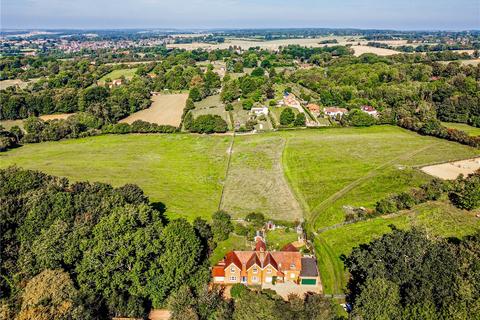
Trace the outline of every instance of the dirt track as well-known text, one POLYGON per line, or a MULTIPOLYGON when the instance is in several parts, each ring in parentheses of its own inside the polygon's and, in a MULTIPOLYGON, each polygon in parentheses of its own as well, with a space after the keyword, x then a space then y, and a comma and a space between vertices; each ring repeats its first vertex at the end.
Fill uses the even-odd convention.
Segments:
POLYGON ((152 97, 152 105, 147 109, 137 112, 122 120, 120 122, 130 124, 137 120, 141 120, 162 125, 180 126, 181 118, 188 94, 159 94, 152 97))

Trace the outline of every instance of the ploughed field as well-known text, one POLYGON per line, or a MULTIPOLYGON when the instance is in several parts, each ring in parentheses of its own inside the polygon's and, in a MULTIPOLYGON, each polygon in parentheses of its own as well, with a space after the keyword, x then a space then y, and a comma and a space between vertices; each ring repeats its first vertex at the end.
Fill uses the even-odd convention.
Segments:
MULTIPOLYGON (((346 276, 340 256, 349 253, 353 247, 371 240, 390 230, 388 225, 393 224, 399 228, 424 227, 433 235, 450 236, 463 236, 480 228, 480 220, 474 216, 479 212, 467 212, 453 208, 445 200, 419 205, 411 210, 347 225, 343 224, 347 207, 374 207, 376 202, 394 193, 405 191, 429 181, 432 177, 421 171, 421 167, 431 164, 478 157, 480 150, 444 140, 420 135, 397 127, 387 126, 376 126, 368 128, 335 128, 285 131, 235 137, 224 135, 211 136, 183 134, 159 135, 110 135, 73 140, 28 145, 0 154, 0 167, 16 165, 74 179, 107 182, 117 186, 134 182, 142 187, 153 202, 164 203, 168 217, 184 217, 191 220, 198 216, 207 218, 219 208, 226 209, 234 218, 243 217, 250 212, 260 212, 273 219, 294 221, 304 219, 309 230, 315 235, 314 242, 323 284, 326 293, 341 293, 346 283, 346 276), (233 148, 230 153, 231 140, 235 138, 233 148)), ((235 235, 232 241, 220 245, 214 255, 221 258, 225 251, 246 243, 244 238, 235 235)))

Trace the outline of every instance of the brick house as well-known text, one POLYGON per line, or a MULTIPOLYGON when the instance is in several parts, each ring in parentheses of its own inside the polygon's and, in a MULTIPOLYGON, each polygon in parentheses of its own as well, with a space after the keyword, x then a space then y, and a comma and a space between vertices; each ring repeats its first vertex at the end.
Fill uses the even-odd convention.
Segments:
POLYGON ((231 251, 226 254, 225 258, 212 268, 213 283, 226 285, 240 283, 248 285, 258 285, 291 282, 299 284, 315 285, 319 282, 315 259, 311 258, 307 261, 293 244, 287 245, 279 251, 267 251, 265 241, 262 236, 257 235, 255 238, 255 247, 254 251, 231 251), (306 277, 308 281, 302 279, 306 277))

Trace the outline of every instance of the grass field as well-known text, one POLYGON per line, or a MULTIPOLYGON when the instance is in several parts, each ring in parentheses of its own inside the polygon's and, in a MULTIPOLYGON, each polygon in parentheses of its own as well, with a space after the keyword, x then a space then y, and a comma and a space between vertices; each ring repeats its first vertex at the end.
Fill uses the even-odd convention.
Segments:
POLYGON ((389 224, 401 229, 410 228, 414 226, 423 229, 431 236, 454 237, 460 237, 471 234, 480 229, 480 219, 475 217, 480 211, 472 212, 463 211, 452 206, 447 202, 438 201, 422 204, 412 210, 403 212, 399 214, 386 217, 381 217, 344 226, 324 232, 315 238, 315 245, 323 284, 326 293, 341 293, 346 284, 348 277, 340 257, 349 254, 354 247, 379 237, 383 234, 391 231, 389 224))
POLYGON ((234 250, 251 250, 251 243, 243 236, 239 236, 232 233, 228 239, 217 244, 217 246, 210 257, 210 261, 212 265, 213 265, 220 261, 224 257, 227 252, 234 250))
POLYGON ((24 168, 40 170, 53 175, 64 176, 76 181, 90 180, 104 182, 119 186, 129 183, 137 183, 154 202, 162 202, 166 205, 168 217, 185 217, 192 220, 197 216, 208 218, 217 210, 224 179, 229 141, 230 137, 183 135, 110 135, 81 139, 27 145, 0 155, 0 168, 15 164, 24 168))
POLYGON ((267 248, 270 250, 279 250, 288 244, 294 242, 298 240, 298 235, 294 229, 275 229, 277 230, 266 231, 266 238, 267 248))
POLYGON ((442 122, 443 125, 448 128, 460 130, 465 132, 471 136, 480 136, 480 128, 474 127, 467 124, 459 123, 452 123, 442 122))
POLYGON ((294 221, 302 219, 302 211, 290 189, 284 176, 281 161, 283 148, 285 144, 285 138, 275 134, 264 134, 260 135, 248 135, 236 137, 230 166, 224 190, 224 195, 221 207, 235 217, 243 218, 249 213, 253 212, 262 213, 269 218, 294 221))
POLYGON ((125 69, 117 69, 105 75, 101 78, 98 80, 98 84, 102 85, 104 84, 106 79, 108 79, 113 80, 118 79, 123 76, 128 80, 132 79, 135 74, 137 70, 137 68, 129 68, 125 69))
MULTIPOLYGON (((197 216, 208 218, 219 206, 223 186, 225 186, 222 206, 236 217, 242 217, 251 211, 262 212, 273 218, 295 220, 303 214, 309 230, 318 233, 314 240, 323 284, 327 293, 342 293, 346 276, 340 256, 349 253, 353 247, 377 237, 390 230, 388 224, 394 224, 400 228, 415 226, 425 227, 431 235, 462 236, 480 228, 476 213, 469 213, 455 209, 445 202, 427 203, 407 212, 343 226, 345 206, 373 207, 377 201, 389 195, 420 185, 432 178, 417 168, 424 165, 480 156, 480 150, 436 138, 423 136, 394 126, 376 126, 368 128, 332 128, 305 130, 293 130, 235 137, 230 169, 227 174, 228 149, 233 136, 215 136, 176 134, 170 135, 116 135, 28 145, 0 154, 0 168, 14 164, 77 180, 103 181, 118 186, 128 183, 135 183, 142 187, 154 203, 160 201, 166 204, 168 217, 185 217, 191 220, 197 216)), ((231 249, 241 249, 248 245, 244 237, 234 236, 218 247, 213 259, 220 259, 225 252, 231 249)), ((271 234, 269 241, 278 246, 293 239, 293 235, 271 234)))

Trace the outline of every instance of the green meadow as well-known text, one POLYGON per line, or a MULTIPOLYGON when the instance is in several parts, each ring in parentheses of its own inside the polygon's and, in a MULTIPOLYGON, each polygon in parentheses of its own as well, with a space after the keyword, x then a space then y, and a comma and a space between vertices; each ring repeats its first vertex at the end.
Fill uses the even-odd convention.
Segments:
MULTIPOLYGON (((191 221, 198 216, 208 219, 218 208, 226 209, 234 218, 242 218, 250 212, 262 212, 269 218, 283 220, 305 220, 309 231, 316 235, 313 240, 325 293, 342 293, 346 283, 346 273, 340 256, 350 253, 352 248, 389 232, 391 223, 399 228, 421 227, 434 236, 463 236, 480 229, 477 214, 456 209, 444 200, 421 205, 409 211, 346 225, 343 225, 346 207, 362 207, 373 208, 377 201, 391 194, 408 190, 432 179, 417 168, 428 164, 474 157, 480 155, 480 150, 432 137, 426 137, 394 126, 376 126, 368 128, 332 128, 282 131, 253 135, 235 136, 232 154, 228 152, 233 136, 219 135, 214 136, 181 134, 161 135, 109 135, 79 139, 26 145, 0 154, 0 167, 15 165, 69 178, 75 181, 99 181, 119 186, 129 183, 138 184, 152 201, 164 203, 169 218, 184 217, 191 221)), ((249 248, 249 239, 233 235, 229 239, 219 244, 211 258, 212 262, 219 261, 227 250, 249 248)), ((296 239, 295 232, 278 231, 267 235, 267 241, 276 249, 296 239)))
POLYGON ((115 80, 120 78, 123 76, 128 80, 132 79, 135 74, 136 74, 137 68, 129 68, 125 69, 118 69, 114 70, 100 78, 98 81, 99 84, 104 84, 106 79, 115 80))

